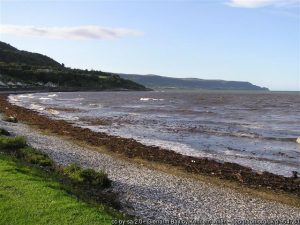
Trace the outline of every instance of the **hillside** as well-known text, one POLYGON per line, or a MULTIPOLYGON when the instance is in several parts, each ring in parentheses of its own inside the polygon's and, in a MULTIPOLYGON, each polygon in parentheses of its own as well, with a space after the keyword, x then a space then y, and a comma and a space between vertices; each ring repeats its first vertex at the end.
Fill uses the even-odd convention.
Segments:
POLYGON ((248 90, 267 91, 267 88, 261 87, 254 85, 249 82, 234 81, 214 80, 208 80, 193 78, 177 78, 167 77, 155 75, 147 75, 125 74, 117 74, 121 77, 125 79, 131 80, 138 83, 143 85, 146 87, 154 89, 197 89, 220 90, 248 90))
POLYGON ((45 90, 43 89, 52 90, 70 90, 68 91, 82 90, 86 91, 91 90, 147 90, 144 86, 136 83, 132 81, 120 78, 118 75, 101 71, 74 69, 68 68, 47 56, 41 54, 18 50, 18 49, 4 42, 0 42, 0 90, 18 89, 23 90, 45 90))
POLYGON ((21 51, 4 42, 0 42, 0 58, 1 62, 10 63, 16 63, 16 62, 30 65, 35 66, 45 66, 58 67, 62 67, 62 65, 49 57, 46 56, 41 54, 28 52, 26 51, 21 51))

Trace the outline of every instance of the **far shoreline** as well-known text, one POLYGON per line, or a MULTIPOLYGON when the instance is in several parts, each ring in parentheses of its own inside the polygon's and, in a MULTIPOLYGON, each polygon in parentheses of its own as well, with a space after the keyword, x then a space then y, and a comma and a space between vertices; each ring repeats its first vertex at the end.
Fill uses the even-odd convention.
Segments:
POLYGON ((272 90, 237 90, 231 89, 233 90, 221 89, 154 89, 146 88, 146 90, 142 90, 120 89, 121 88, 113 89, 101 89, 103 90, 95 89, 88 89, 66 88, 39 88, 33 89, 11 88, 0 88, 0 95, 14 94, 33 93, 41 93, 64 92, 123 92, 121 91, 130 92, 167 92, 165 93, 172 92, 178 92, 201 93, 210 93, 208 92, 215 93, 229 93, 252 94, 277 94, 275 93, 282 94, 300 94, 300 90, 298 91, 294 91, 272 90))

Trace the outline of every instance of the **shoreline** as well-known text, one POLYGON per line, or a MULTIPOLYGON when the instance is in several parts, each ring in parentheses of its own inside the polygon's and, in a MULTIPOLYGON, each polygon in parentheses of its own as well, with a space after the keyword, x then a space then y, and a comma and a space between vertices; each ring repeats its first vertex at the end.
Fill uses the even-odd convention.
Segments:
POLYGON ((154 167, 150 168, 155 163, 127 160, 119 155, 108 153, 105 149, 98 147, 92 147, 82 142, 72 140, 71 137, 56 135, 47 131, 41 130, 23 123, 11 123, 0 120, 0 126, 6 129, 15 135, 20 135, 24 136, 30 145, 36 149, 46 154, 59 165, 66 166, 76 162, 83 167, 93 169, 96 171, 105 171, 112 182, 112 188, 108 193, 114 193, 121 204, 121 210, 139 219, 172 219, 188 221, 199 220, 207 221, 223 219, 231 223, 236 220, 243 220, 253 218, 263 220, 279 220, 283 218, 288 218, 292 220, 298 220, 300 213, 300 203, 294 195, 279 195, 275 191, 273 194, 261 191, 256 193, 251 189, 248 190, 244 187, 237 188, 223 184, 228 182, 220 179, 219 183, 215 183, 218 179, 198 175, 193 177, 191 173, 182 172, 182 174, 176 174, 174 170, 171 166, 167 167, 163 170, 154 167))
POLYGON ((244 186, 256 189, 264 188, 294 194, 300 197, 300 178, 285 177, 267 172, 256 172, 251 169, 235 163, 223 162, 218 162, 214 160, 205 158, 199 158, 182 155, 173 151, 153 146, 146 146, 133 139, 128 139, 110 135, 104 133, 92 131, 86 128, 75 127, 71 123, 61 120, 54 120, 42 115, 37 112, 14 105, 8 102, 5 95, 0 95, 0 111, 8 116, 14 116, 21 121, 33 125, 42 130, 46 130, 58 135, 68 136, 77 141, 82 141, 92 146, 99 147, 104 147, 110 151, 121 155, 129 159, 140 159, 151 162, 160 163, 177 168, 183 169, 185 171, 192 174, 198 174, 236 182, 244 186))

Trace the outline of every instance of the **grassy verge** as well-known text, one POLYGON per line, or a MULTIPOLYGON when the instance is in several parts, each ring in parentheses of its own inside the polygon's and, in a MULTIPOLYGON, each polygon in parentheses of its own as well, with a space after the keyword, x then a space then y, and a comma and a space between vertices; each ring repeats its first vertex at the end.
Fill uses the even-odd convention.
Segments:
POLYGON ((104 172, 96 172, 90 169, 84 169, 75 164, 65 168, 59 167, 45 154, 39 152, 29 147, 23 138, 0 135, 0 225, 5 224, 92 224, 111 224, 112 219, 125 219, 124 215, 111 207, 115 201, 114 197, 103 193, 105 188, 110 186, 110 181, 104 172))

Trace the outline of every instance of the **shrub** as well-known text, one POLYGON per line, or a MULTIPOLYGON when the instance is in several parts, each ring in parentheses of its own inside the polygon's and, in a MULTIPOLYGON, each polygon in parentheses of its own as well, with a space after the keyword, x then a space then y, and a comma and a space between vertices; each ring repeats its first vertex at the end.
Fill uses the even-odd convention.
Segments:
POLYGON ((0 137, 2 135, 6 136, 10 136, 10 133, 4 129, 0 128, 0 137))
POLYGON ((13 154, 18 158, 20 158, 32 164, 35 164, 46 167, 50 167, 53 165, 53 161, 46 154, 39 152, 32 148, 28 146, 27 147, 26 140, 22 137, 14 137, 0 136, 0 149, 5 151, 8 153, 13 154))
POLYGON ((111 186, 111 182, 108 178, 107 174, 103 171, 97 172, 95 170, 91 169, 85 169, 81 171, 81 174, 80 174, 83 179, 84 182, 97 186, 100 186, 104 188, 106 187, 110 187, 111 186))
POLYGON ((53 165, 53 161, 50 159, 48 155, 37 151, 34 149, 30 147, 26 147, 21 149, 20 150, 19 156, 29 163, 34 164, 45 167, 50 167, 53 165))
POLYGON ((63 173, 73 180, 73 181, 78 182, 82 182, 82 179, 80 175, 81 170, 82 170, 80 166, 76 163, 73 163, 63 169, 63 173))
POLYGON ((73 163, 63 169, 64 174, 68 176, 70 178, 75 182, 85 184, 91 185, 104 188, 109 187, 110 187, 111 183, 106 173, 102 171, 98 172, 92 169, 82 169, 78 164, 74 163, 73 163))
POLYGON ((7 150, 14 150, 14 151, 18 149, 23 148, 27 146, 26 141, 23 137, 14 137, 0 136, 0 149, 7 150))

